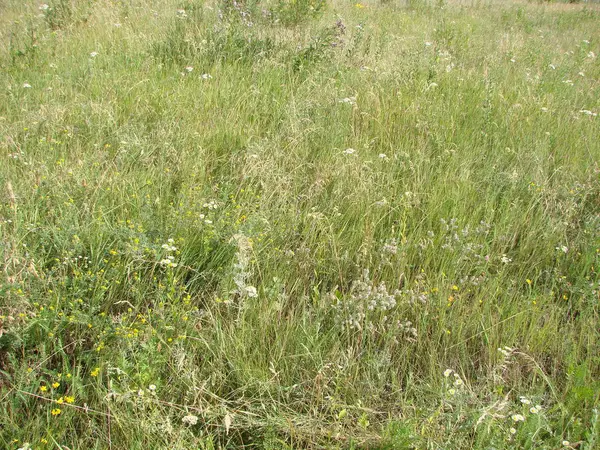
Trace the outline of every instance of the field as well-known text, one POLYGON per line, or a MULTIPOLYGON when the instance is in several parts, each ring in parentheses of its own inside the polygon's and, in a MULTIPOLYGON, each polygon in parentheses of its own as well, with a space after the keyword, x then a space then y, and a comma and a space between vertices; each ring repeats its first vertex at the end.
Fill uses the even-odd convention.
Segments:
POLYGON ((600 4, 504 1, 425 1, 223 0, 49 0, 47 5, 29 1, 0 1, 0 445, 3 449, 319 449, 600 449, 600 36, 600 4))

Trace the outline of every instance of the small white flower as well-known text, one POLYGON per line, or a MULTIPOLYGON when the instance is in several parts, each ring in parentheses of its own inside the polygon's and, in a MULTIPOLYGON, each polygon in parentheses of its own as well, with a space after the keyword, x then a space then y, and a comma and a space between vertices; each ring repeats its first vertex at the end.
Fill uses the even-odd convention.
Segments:
POLYGON ((213 223, 213 221, 208 219, 207 218, 204 222, 209 225, 213 223))
POLYGON ((456 390, 452 388, 448 390, 448 394, 453 395, 455 395, 456 391, 456 390))
POLYGON ((201 75, 201 79, 206 80, 214 78, 210 75, 211 74, 205 73, 201 75))
POLYGON ((444 376, 444 377, 448 378, 453 372, 453 370, 451 369, 446 369, 443 374, 444 376))
POLYGON ((566 80, 564 80, 563 83, 572 86, 574 85, 574 82, 572 80, 568 79, 566 80))
POLYGON ((515 63, 516 61, 516 59, 515 58, 511 58, 510 62, 515 63))
POLYGON ((189 73, 193 71, 195 69, 191 66, 187 66, 186 68, 185 66, 185 71, 189 73))
POLYGON ((49 5, 47 4, 42 4, 39 6, 39 10, 44 11, 48 10, 49 9, 49 5))
POLYGON ((506 256, 508 255, 504 254, 503 254, 501 258, 501 262, 505 264, 510 264, 508 263, 512 262, 512 259, 506 256))
POLYGON ((23 88, 31 88, 32 86, 28 83, 24 83, 23 86, 23 88))
POLYGON ((555 68, 557 67, 553 64, 550 64, 549 67, 550 68, 553 70, 557 69, 555 68))
POLYGON ((521 404, 522 403, 528 405, 532 402, 531 401, 525 397, 520 397, 521 404))
POLYGON ((583 72, 579 72, 578 75, 582 77, 585 77, 585 73, 583 72))
POLYGON ((345 97, 347 98, 340 99, 339 102, 342 103, 353 105, 356 105, 356 97, 345 97))
POLYGON ((348 148, 342 152, 345 154, 350 155, 356 153, 356 150, 351 148, 348 148))
POLYGON ((590 44, 590 41, 588 40, 583 40, 582 42, 586 44, 590 44))
POLYGON ((529 409, 530 413, 534 414, 538 414, 539 410, 537 407, 532 407, 529 409))
POLYGON ((387 157, 387 155, 383 153, 381 153, 377 156, 381 159, 386 159, 387 157))
POLYGON ((513 427, 512 426, 509 430, 510 434, 512 435, 516 434, 517 430, 513 427))
POLYGON ((588 58, 592 59, 596 57, 595 53, 592 51, 590 51, 587 55, 588 58))
POLYGON ((433 43, 427 41, 423 44, 425 44, 425 46, 431 46, 432 44, 433 43))
POLYGON ((457 378, 454 382, 454 386, 459 387, 457 386, 461 386, 465 383, 461 380, 463 379, 457 378))
POLYGON ((542 107, 541 110, 543 112, 547 112, 549 111, 547 107, 542 107))
POLYGON ((570 442, 566 440, 563 440, 562 443, 563 446, 568 447, 570 446, 570 442))
POLYGON ((98 56, 98 52, 94 51, 90 53, 90 57, 92 58, 96 58, 94 57, 98 56))
POLYGON ((515 414, 511 416, 511 417, 514 422, 519 422, 519 421, 523 422, 525 421, 525 417, 523 415, 519 414, 515 414))
POLYGON ((253 286, 246 286, 245 291, 246 289, 246 295, 251 298, 254 298, 258 297, 257 289, 253 286))
POLYGON ((182 422, 189 425, 196 425, 198 422, 198 417, 194 415, 188 415, 182 418, 182 422))
POLYGON ((151 391, 155 391, 156 389, 156 385, 152 384, 150 385, 149 386, 149 390, 151 391))

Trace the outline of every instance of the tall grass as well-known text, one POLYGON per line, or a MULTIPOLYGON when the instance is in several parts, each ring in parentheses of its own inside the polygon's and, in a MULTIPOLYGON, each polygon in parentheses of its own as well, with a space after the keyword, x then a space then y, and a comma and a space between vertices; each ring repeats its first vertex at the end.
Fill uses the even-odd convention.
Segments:
POLYGON ((0 235, 0 445, 4 448, 449 448, 597 448, 600 437, 599 281, 600 245, 600 10, 584 5, 478 2, 472 4, 369 2, 104 1, 34 3, 9 0, 0 5, 0 235))

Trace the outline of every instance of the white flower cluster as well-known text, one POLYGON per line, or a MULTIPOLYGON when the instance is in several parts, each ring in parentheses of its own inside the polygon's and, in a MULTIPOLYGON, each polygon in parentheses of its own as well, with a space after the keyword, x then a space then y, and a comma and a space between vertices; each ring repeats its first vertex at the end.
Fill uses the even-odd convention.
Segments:
POLYGON ((251 243, 249 239, 241 233, 233 236, 232 240, 235 240, 238 249, 235 256, 237 260, 233 267, 233 281, 236 287, 232 292, 233 294, 237 294, 243 298, 254 298, 259 296, 256 287, 247 284, 246 282, 251 274, 249 270, 251 249, 251 243))
POLYGON ((163 259, 160 262, 161 265, 168 268, 174 268, 179 265, 174 261, 175 257, 171 253, 177 251, 177 247, 174 244, 174 239, 169 238, 167 242, 161 246, 169 254, 163 259))

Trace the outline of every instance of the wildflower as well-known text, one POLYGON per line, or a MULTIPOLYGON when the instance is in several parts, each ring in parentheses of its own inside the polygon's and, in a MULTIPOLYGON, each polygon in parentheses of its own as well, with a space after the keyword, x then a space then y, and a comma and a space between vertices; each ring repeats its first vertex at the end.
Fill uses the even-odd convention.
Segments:
POLYGON ((357 151, 356 150, 351 148, 347 148, 347 149, 343 151, 343 153, 348 155, 353 154, 357 151))
POLYGON ((51 414, 54 416, 57 416, 61 414, 62 412, 60 408, 56 408, 51 410, 51 414))
POLYGON ((189 425, 196 425, 198 421, 198 417, 194 415, 188 415, 182 418, 182 422, 189 425))
POLYGON ((23 88, 31 88, 32 86, 28 83, 24 83, 23 86, 23 88))
POLYGON ((53 388, 55 389, 59 387, 60 387, 60 383, 58 382, 54 382, 52 385, 53 388))
POLYGON ((523 415, 519 414, 515 414, 511 416, 511 417, 514 422, 519 422, 519 421, 523 422, 525 421, 525 417, 523 415))
POLYGON ((516 61, 516 59, 515 58, 511 58, 510 62, 515 63, 516 61))
POLYGON ((46 387, 48 386, 43 385, 41 386, 39 387, 41 388, 39 388, 41 392, 46 392, 48 388, 46 387))
POLYGON ((523 397, 520 397, 521 404, 522 403, 527 405, 531 403, 527 398, 522 396, 523 397))
POLYGON ((42 444, 47 444, 48 442, 48 440, 44 438, 41 438, 40 441, 42 444))
POLYGON ((541 111, 543 112, 547 112, 550 110, 546 107, 541 107, 541 111))
POLYGON ((456 391, 456 390, 452 388, 448 390, 448 394, 453 395, 455 395, 456 391))
POLYGON ((529 285, 532 285, 532 280, 530 279, 526 279, 526 283, 529 285))
POLYGON ((65 397, 64 398, 65 402, 69 404, 73 404, 75 400, 74 396, 67 396, 65 397))
POLYGON ((97 377, 99 373, 100 370, 99 367, 97 367, 91 371, 90 374, 93 377, 97 377))
POLYGON ((258 297, 257 289, 253 286, 246 286, 246 295, 251 298, 255 298, 258 297))
POLYGON ((95 58, 98 54, 98 52, 94 51, 90 53, 90 57, 93 58, 95 58))
POLYGON ((64 402, 64 398, 62 397, 61 397, 56 401, 56 403, 61 404, 65 403, 64 402))
POLYGON ((503 254, 501 258, 501 262, 505 264, 512 262, 512 259, 506 256, 508 255, 504 254, 503 254))
POLYGON ((562 443, 563 446, 568 447, 570 446, 570 442, 566 440, 563 440, 562 443))
POLYGON ((446 369, 444 372, 444 377, 448 378, 453 372, 453 370, 451 369, 446 369))
POLYGON ((512 435, 516 434, 517 430, 513 427, 512 426, 509 430, 510 434, 512 435))
POLYGON ((425 46, 431 46, 432 44, 433 43, 427 41, 423 44, 425 44, 425 46))
POLYGON ((593 59, 596 57, 595 53, 592 51, 590 51, 587 55, 588 58, 593 59))
POLYGON ((381 153, 377 156, 381 159, 386 159, 387 157, 387 155, 383 153, 381 153))
POLYGON ((457 378, 454 383, 454 385, 458 387, 459 386, 461 386, 465 383, 459 378, 457 378))
POLYGON ((187 66, 186 68, 185 66, 185 71, 189 73, 190 73, 195 69, 191 66, 187 66))
POLYGON ((39 6, 39 10, 43 11, 47 11, 49 9, 49 5, 44 3, 39 6))
POLYGON ((340 100, 338 101, 341 103, 349 104, 354 106, 355 104, 356 106, 356 97, 347 97, 340 100))
POLYGON ((360 3, 356 3, 355 6, 356 8, 361 9, 365 8, 366 6, 360 3))
POLYGON ((155 391, 156 389, 156 385, 152 384, 150 385, 149 386, 149 390, 151 391, 155 391))
POLYGON ((534 406, 535 407, 531 407, 529 410, 531 414, 536 414, 540 411, 539 410, 538 408, 534 406))
POLYGON ((205 73, 201 75, 201 79, 206 80, 214 78, 210 75, 211 74, 205 73))

